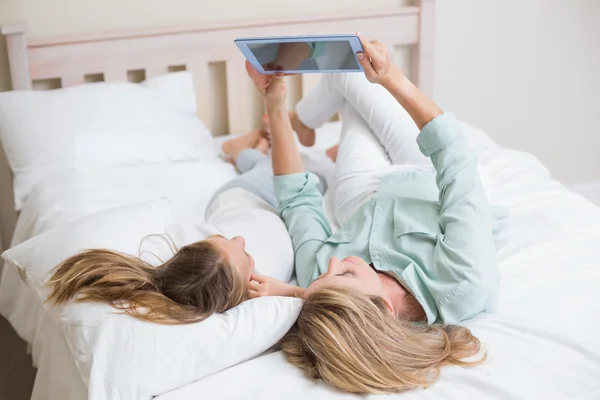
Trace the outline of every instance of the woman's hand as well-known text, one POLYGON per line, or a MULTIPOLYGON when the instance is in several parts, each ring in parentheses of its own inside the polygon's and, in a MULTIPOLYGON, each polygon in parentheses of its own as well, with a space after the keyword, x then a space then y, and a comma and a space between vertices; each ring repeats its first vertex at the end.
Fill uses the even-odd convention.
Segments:
POLYGON ((266 109, 281 107, 285 107, 285 104, 287 92, 283 73, 279 72, 272 75, 261 75, 247 60, 245 65, 248 75, 252 80, 264 101, 266 109))
POLYGON ((263 276, 256 274, 252 274, 250 283, 249 284, 249 297, 254 298, 268 296, 298 297, 302 296, 304 290, 298 287, 277 280, 273 278, 263 276))
POLYGON ((409 114, 421 131, 427 123, 443 113, 420 89, 419 89, 396 67, 392 64, 385 46, 381 43, 377 41, 368 41, 362 37, 360 38, 364 53, 357 53, 357 58, 363 67, 367 78, 370 82, 379 84, 389 91, 392 95, 409 114))
POLYGON ((365 72, 365 75, 370 82, 385 86, 398 79, 402 76, 401 71, 391 63, 386 47, 383 43, 374 40, 368 41, 362 37, 359 37, 364 50, 364 53, 357 53, 357 57, 365 72))

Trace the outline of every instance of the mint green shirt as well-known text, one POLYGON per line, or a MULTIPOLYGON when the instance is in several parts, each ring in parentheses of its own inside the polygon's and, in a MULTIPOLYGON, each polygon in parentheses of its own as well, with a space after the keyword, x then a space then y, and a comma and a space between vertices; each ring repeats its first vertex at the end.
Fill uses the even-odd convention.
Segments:
POLYGON ((461 131, 461 126, 452 115, 445 113, 427 124, 417 138, 420 151, 432 160, 435 171, 404 170, 390 174, 382 179, 378 193, 366 203, 333 235, 328 221, 323 212, 322 196, 317 189, 318 179, 312 173, 300 173, 273 177, 280 206, 280 211, 294 245, 296 274, 300 286, 306 287, 320 275, 327 271, 329 259, 333 256, 343 259, 348 256, 359 256, 378 271, 392 275, 414 295, 424 309, 429 324, 438 323, 454 324, 473 317, 488 308, 497 293, 499 281, 493 233, 494 218, 479 177, 476 154, 468 145, 461 131))

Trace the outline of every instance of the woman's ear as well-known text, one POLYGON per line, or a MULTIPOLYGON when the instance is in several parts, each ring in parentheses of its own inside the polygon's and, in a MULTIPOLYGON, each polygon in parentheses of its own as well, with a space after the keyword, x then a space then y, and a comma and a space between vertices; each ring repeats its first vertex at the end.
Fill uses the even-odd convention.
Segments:
POLYGON ((389 300, 389 299, 384 298, 383 300, 384 300, 386 308, 392 315, 395 315, 395 311, 392 304, 389 300))

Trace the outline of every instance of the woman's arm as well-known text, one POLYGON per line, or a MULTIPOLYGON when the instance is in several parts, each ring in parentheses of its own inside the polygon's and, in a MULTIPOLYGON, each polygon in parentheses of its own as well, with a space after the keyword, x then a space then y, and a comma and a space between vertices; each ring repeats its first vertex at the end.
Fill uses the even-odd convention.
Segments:
POLYGON ((437 183, 439 190, 440 214, 439 221, 442 231, 434 250, 433 265, 427 267, 437 271, 450 271, 448 274, 435 274, 430 290, 434 290, 440 318, 443 322, 451 324, 472 317, 485 309, 498 288, 499 276, 492 230, 492 213, 479 177, 477 157, 462 134, 462 127, 451 114, 443 114, 439 108, 391 63, 384 46, 377 42, 368 42, 361 39, 365 53, 358 56, 368 79, 385 87, 409 113, 421 131, 417 139, 421 151, 425 156, 430 157, 437 172, 437 183))
POLYGON ((361 37, 360 39, 365 53, 356 54, 365 71, 365 75, 370 82, 379 84, 386 88, 410 115, 421 131, 426 124, 442 114, 442 110, 418 88, 396 67, 391 62, 388 54, 384 45, 377 41, 368 41, 361 37))
POLYGON ((443 114, 426 125, 417 140, 423 154, 431 158, 437 172, 437 183, 439 190, 439 201, 441 206, 439 220, 443 235, 439 237, 434 252, 432 270, 438 271, 445 270, 451 273, 437 275, 435 284, 439 294, 438 310, 441 320, 449 324, 454 324, 474 316, 485 310, 498 289, 499 277, 493 231, 493 216, 479 176, 476 153, 468 144, 462 133, 462 127, 451 114, 443 114))

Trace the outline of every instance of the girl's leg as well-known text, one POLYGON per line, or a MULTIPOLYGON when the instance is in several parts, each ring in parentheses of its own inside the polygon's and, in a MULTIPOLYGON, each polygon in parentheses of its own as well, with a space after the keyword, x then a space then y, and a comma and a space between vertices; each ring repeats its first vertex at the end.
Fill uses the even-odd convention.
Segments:
MULTIPOLYGON (((273 172, 270 157, 255 149, 245 149, 238 154, 235 159, 236 164, 241 174, 231 181, 222 186, 213 196, 209 203, 206 216, 209 217, 214 208, 215 200, 223 193, 230 189, 240 188, 250 192, 262 199, 276 211, 279 207, 272 180, 273 176, 273 172)), ((319 188, 322 194, 325 190, 325 180, 319 176, 321 184, 319 188)))
POLYGON ((222 186, 212 197, 207 208, 207 217, 209 217, 216 199, 223 193, 230 189, 237 188, 244 189, 252 193, 261 198, 273 208, 277 210, 278 204, 274 190, 272 180, 273 175, 270 158, 258 150, 252 149, 245 149, 238 154, 235 159, 236 164, 241 173, 239 176, 222 186))
MULTIPOLYGON (((241 174, 237 179, 241 178, 246 173, 250 171, 256 167, 262 168, 266 165, 270 168, 270 158, 266 155, 260 151, 252 148, 249 148, 242 151, 237 155, 235 159, 235 163, 237 168, 241 174)), ((272 171, 271 174, 272 177, 272 171)))
POLYGON ((249 148, 257 148, 262 140, 266 140, 268 135, 265 131, 258 130, 254 130, 245 134, 234 138, 227 141, 222 144, 222 151, 227 155, 229 155, 235 158, 238 152, 244 149, 249 148))
POLYGON ((329 74, 324 77, 316 88, 304 99, 298 105, 297 110, 298 116, 305 125, 315 128, 324 123, 329 117, 342 108, 344 101, 348 102, 359 114, 375 134, 387 152, 393 164, 431 165, 430 159, 422 155, 416 143, 416 137, 420 131, 410 116, 388 91, 379 85, 372 84, 366 80, 363 74, 347 74, 329 74))

